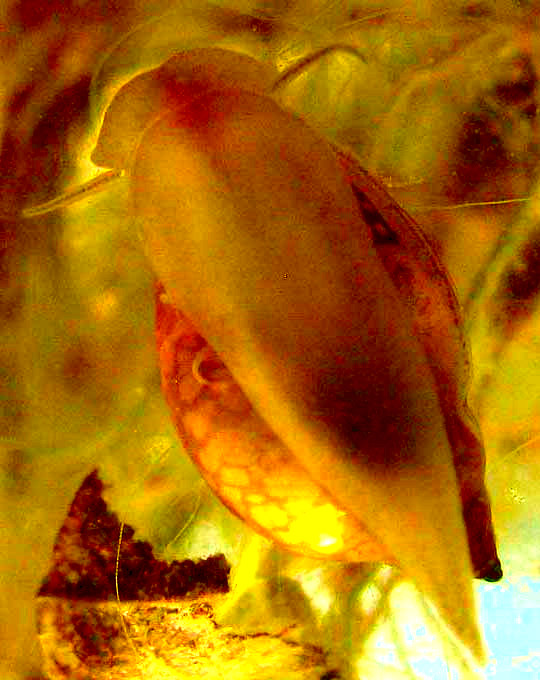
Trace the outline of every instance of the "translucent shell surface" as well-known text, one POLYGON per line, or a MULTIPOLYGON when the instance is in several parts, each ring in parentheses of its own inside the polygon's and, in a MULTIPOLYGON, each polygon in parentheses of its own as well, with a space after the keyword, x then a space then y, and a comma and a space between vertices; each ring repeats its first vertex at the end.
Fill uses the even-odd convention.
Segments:
POLYGON ((246 56, 217 48, 203 48, 181 53, 170 58, 158 68, 138 75, 123 86, 115 96, 105 112, 103 122, 97 142, 92 154, 92 161, 99 166, 118 169, 129 169, 133 161, 133 156, 144 132, 150 124, 166 110, 185 107, 188 103, 209 90, 239 89, 262 93, 270 87, 276 75, 272 68, 246 56))
POLYGON ((169 302, 163 284, 156 284, 156 329, 162 379, 162 387, 184 447, 190 454, 213 490, 228 508, 247 522, 256 530, 289 550, 312 557, 322 557, 352 562, 385 560, 393 563, 393 556, 330 494, 315 481, 254 409, 244 393, 218 356, 189 320, 169 302))
POLYGON ((474 618, 473 575, 493 580, 501 577, 484 478, 484 455, 480 436, 467 407, 468 354, 458 305, 447 274, 417 226, 347 151, 334 147, 297 117, 280 108, 268 94, 273 73, 245 56, 214 49, 179 54, 157 70, 140 76, 121 89, 107 113, 93 160, 101 165, 130 171, 133 214, 144 231, 148 254, 160 282, 157 287, 157 334, 163 389, 182 442, 217 495, 251 526, 293 552, 347 561, 382 560, 397 562, 434 602, 457 635, 482 659, 482 646, 474 618))

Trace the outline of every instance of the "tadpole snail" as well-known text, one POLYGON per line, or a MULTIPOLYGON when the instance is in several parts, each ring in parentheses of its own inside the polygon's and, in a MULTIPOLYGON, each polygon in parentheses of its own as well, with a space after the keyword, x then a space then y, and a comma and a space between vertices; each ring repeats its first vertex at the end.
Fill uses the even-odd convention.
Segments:
POLYGON ((347 150, 336 147, 271 98, 274 70, 244 55, 209 47, 182 53, 122 86, 107 110, 92 161, 112 173, 129 175, 132 214, 143 230, 147 252, 160 283, 156 284, 157 339, 164 392, 184 447, 221 501, 254 528, 288 550, 315 557, 353 562, 380 560, 397 563, 432 600, 454 632, 480 661, 485 657, 476 621, 472 576, 497 581, 501 576, 484 477, 484 456, 481 438, 467 405, 468 353, 459 306, 448 276, 417 225, 347 150))

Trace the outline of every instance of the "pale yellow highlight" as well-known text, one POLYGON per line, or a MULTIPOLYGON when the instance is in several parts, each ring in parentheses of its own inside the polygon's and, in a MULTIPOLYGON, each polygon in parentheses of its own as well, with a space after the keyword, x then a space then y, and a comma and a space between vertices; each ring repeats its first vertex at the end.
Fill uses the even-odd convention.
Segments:
POLYGON ((293 508, 299 512, 290 523, 287 532, 279 532, 281 540, 292 545, 307 544, 312 550, 326 555, 342 551, 344 547, 344 519, 345 513, 329 503, 322 506, 316 507, 306 501, 294 501, 286 504, 289 511, 293 508))
POLYGON ((249 503, 258 504, 262 503, 269 499, 267 499, 267 497, 260 494, 249 494, 246 499, 249 503))
POLYGON ((314 508, 316 497, 309 497, 298 499, 293 499, 285 502, 284 507, 289 514, 295 518, 309 515, 314 512, 314 508))
POLYGON ((268 504, 251 508, 250 513, 252 519, 262 527, 271 530, 281 526, 282 527, 287 525, 289 518, 286 512, 277 506, 268 504))

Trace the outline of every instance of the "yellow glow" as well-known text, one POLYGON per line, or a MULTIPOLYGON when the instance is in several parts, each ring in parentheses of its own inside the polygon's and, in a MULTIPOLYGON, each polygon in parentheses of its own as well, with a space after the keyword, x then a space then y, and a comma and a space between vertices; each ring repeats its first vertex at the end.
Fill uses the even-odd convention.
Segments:
MULTIPOLYGON (((281 540, 294 545, 304 543, 314 550, 326 554, 338 552, 344 548, 343 534, 344 526, 342 518, 345 514, 330 503, 315 508, 306 501, 298 501, 294 503, 297 510, 302 508, 302 512, 294 517, 286 532, 279 532, 281 540)), ((288 503, 286 508, 290 509, 292 503, 288 503)))
POLYGON ((289 519, 287 513, 282 509, 274 505, 267 504, 269 505, 258 506, 251 509, 250 513, 254 521, 261 525, 263 527, 269 529, 273 529, 277 527, 282 527, 287 525, 289 519))
POLYGON ((307 496, 304 498, 287 501, 284 505, 288 513, 294 517, 294 518, 306 516, 310 516, 310 514, 314 512, 314 496, 307 496))
POLYGON ((337 539, 335 536, 331 536, 321 535, 319 544, 321 548, 334 548, 337 541, 337 539))
POLYGON ((249 494, 246 499, 249 503, 258 504, 263 503, 263 502, 268 499, 264 496, 259 494, 249 494))

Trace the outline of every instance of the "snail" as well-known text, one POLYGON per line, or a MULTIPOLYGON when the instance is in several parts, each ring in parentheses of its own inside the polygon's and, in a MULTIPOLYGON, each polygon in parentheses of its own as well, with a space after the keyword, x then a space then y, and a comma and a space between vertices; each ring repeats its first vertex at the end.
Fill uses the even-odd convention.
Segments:
POLYGON ((502 577, 484 480, 484 455, 481 435, 466 403, 469 358, 460 309, 449 277, 418 226, 361 166, 352 153, 327 140, 271 96, 279 76, 267 65, 230 50, 207 48, 180 53, 121 87, 108 107, 91 160, 114 177, 126 173, 130 181, 131 210, 143 233, 148 256, 156 274, 156 331, 163 390, 180 438, 211 488, 226 506, 256 530, 289 551, 317 558, 353 562, 380 560, 397 564, 436 605, 447 624, 481 662, 485 655, 476 620, 472 576, 493 581, 502 577))

